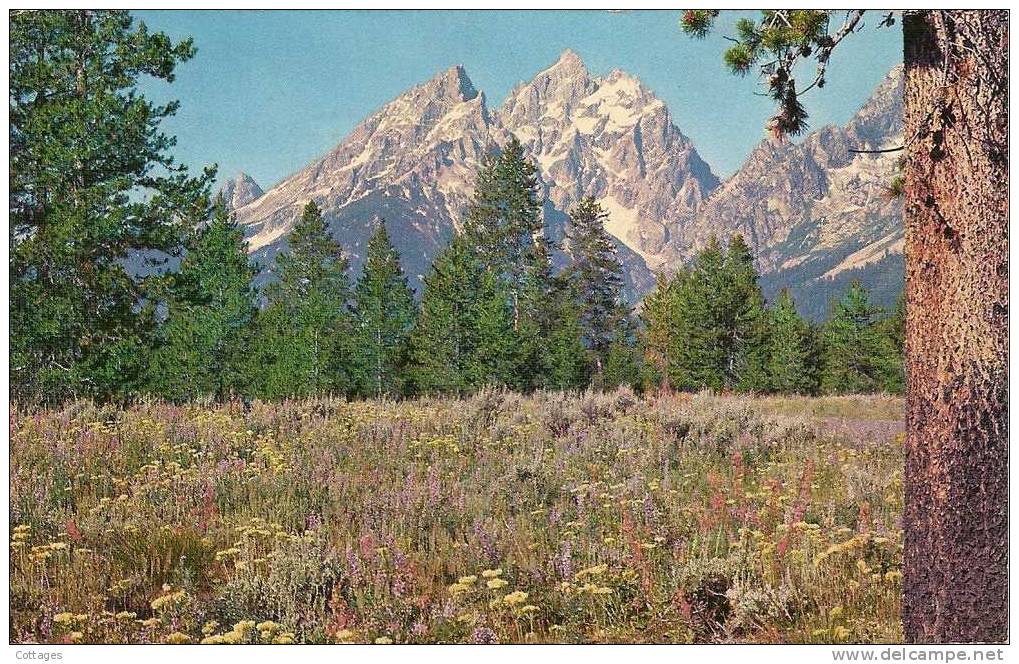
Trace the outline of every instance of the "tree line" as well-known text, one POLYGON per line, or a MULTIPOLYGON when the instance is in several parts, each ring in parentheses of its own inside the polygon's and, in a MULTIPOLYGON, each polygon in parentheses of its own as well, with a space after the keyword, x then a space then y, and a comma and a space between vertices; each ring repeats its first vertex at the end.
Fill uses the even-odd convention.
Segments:
POLYGON ((359 397, 465 394, 493 384, 517 390, 633 387, 799 393, 901 390, 901 312, 888 318, 869 305, 864 289, 854 285, 823 327, 802 321, 787 293, 768 308, 759 288, 750 250, 738 235, 724 249, 713 240, 677 275, 662 278, 637 313, 622 298, 623 276, 614 240, 604 229, 605 212, 591 197, 571 209, 566 242, 557 248, 544 233, 536 170, 515 138, 483 163, 462 227, 435 261, 416 301, 382 219, 375 227, 361 276, 352 284, 347 260, 314 202, 308 203, 271 270, 276 280, 257 293, 242 233, 221 201, 209 203, 213 168, 194 178, 168 154, 175 140, 159 130, 178 105, 152 105, 136 88, 140 75, 172 81, 175 67, 196 53, 190 39, 176 44, 120 11, 19 12, 12 16, 11 113, 11 396, 24 403, 57 403, 71 399, 123 400, 149 394, 175 401, 236 396, 273 399, 328 393, 359 397), (180 268, 165 274, 136 263, 179 255, 180 268), (567 269, 553 270, 552 254, 561 250, 571 257, 567 269))
POLYGON ((624 302, 622 269, 614 241, 604 228, 605 212, 593 198, 585 198, 570 211, 565 249, 571 264, 557 274, 552 265, 553 246, 543 231, 536 170, 516 140, 484 163, 462 229, 433 263, 418 304, 382 219, 375 225, 361 276, 351 285, 343 248, 330 234, 318 205, 309 201, 289 237, 289 251, 278 256, 272 271, 279 278, 264 290, 264 306, 260 307, 242 233, 219 200, 209 221, 192 232, 180 270, 168 276, 165 320, 158 326, 148 376, 140 390, 176 401, 236 396, 275 399, 330 393, 357 398, 399 397, 426 394, 468 394, 491 384, 517 390, 631 387, 805 394, 902 390, 902 311, 887 317, 869 303, 866 289, 854 283, 822 326, 802 320, 788 292, 766 307, 749 247, 738 234, 723 247, 713 239, 673 276, 663 276, 636 315, 624 302))

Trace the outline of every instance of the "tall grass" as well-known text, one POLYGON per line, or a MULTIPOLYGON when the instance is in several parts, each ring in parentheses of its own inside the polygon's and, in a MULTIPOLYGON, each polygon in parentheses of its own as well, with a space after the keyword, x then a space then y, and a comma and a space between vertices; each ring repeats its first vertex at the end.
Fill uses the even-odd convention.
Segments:
POLYGON ((220 406, 143 403, 123 411, 79 402, 58 411, 11 415, 11 635, 17 642, 408 643, 571 642, 878 642, 900 641, 901 400, 887 397, 771 398, 678 395, 641 398, 625 390, 604 394, 484 392, 472 398, 350 403, 336 399, 220 406))

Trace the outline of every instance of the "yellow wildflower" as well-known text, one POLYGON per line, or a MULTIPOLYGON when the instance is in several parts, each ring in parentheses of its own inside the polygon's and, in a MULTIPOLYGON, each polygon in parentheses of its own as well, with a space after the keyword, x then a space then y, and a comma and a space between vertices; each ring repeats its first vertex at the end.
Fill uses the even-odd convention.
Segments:
POLYGON ((508 594, 503 598, 503 602, 509 605, 522 604, 528 598, 528 594, 529 593, 517 590, 508 594))
POLYGON ((477 580, 477 576, 473 575, 463 576, 459 577, 458 582, 460 584, 467 585, 475 583, 477 580))
POLYGON ((186 644, 191 642, 191 638, 187 634, 177 631, 176 631, 166 636, 164 642, 170 644, 186 644))
POLYGON ((74 619, 74 614, 69 612, 63 612, 53 616, 53 622, 59 624, 67 624, 71 623, 74 619))
POLYGON ((498 578, 492 578, 486 584, 488 588, 493 590, 498 589, 504 587, 509 584, 505 580, 498 578))
POLYGON ((375 639, 374 643, 377 645, 387 645, 393 643, 392 639, 388 637, 380 637, 375 639))
POLYGON ((482 574, 483 577, 490 579, 501 576, 503 574, 503 570, 500 567, 495 569, 488 569, 483 571, 482 574))

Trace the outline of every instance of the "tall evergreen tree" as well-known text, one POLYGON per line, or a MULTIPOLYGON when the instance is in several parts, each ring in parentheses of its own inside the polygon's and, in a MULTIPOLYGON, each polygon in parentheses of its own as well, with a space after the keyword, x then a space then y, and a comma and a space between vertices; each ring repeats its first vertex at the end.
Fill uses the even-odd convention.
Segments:
POLYGON ((168 400, 181 401, 209 396, 222 399, 230 393, 241 391, 246 340, 256 309, 252 281, 256 273, 248 258, 243 234, 227 211, 222 198, 217 198, 212 219, 191 232, 179 271, 171 276, 171 287, 167 304, 167 317, 158 334, 159 344, 153 354, 149 369, 149 389, 168 400))
POLYGON ((901 370, 901 361, 890 339, 879 331, 876 325, 880 310, 870 304, 868 291, 857 281, 852 283, 844 298, 835 305, 832 316, 825 326, 821 381, 821 390, 826 393, 868 393, 886 390, 894 385, 895 377, 901 370))
POLYGON ((555 281, 554 297, 549 298, 549 331, 543 345, 545 351, 541 362, 544 372, 542 379, 542 387, 559 390, 583 388, 588 382, 588 361, 587 352, 583 340, 583 329, 576 294, 571 283, 561 275, 555 281))
POLYGON ((727 385, 732 336, 725 324, 729 285, 725 275, 726 264, 725 255, 716 238, 711 237, 705 247, 695 257, 688 277, 677 292, 678 308, 677 332, 673 342, 676 346, 676 368, 686 380, 677 381, 679 386, 691 389, 706 389, 720 390, 727 385))
POLYGON ((627 314, 622 298, 622 267, 618 259, 616 246, 603 225, 608 215, 592 197, 586 197, 571 211, 570 218, 569 240, 573 262, 567 272, 572 285, 577 294, 580 323, 584 341, 592 356, 592 375, 597 376, 603 372, 609 348, 627 314))
POLYGON ((504 385, 512 382, 514 371, 514 342, 512 314, 503 285, 497 282, 495 275, 483 267, 476 253, 463 235, 458 235, 435 261, 430 274, 426 277, 418 321, 411 335, 411 366, 409 371, 414 391, 421 393, 446 393, 463 394, 487 385, 504 385))
POLYGON ((145 77, 172 83, 176 66, 195 55, 191 40, 174 43, 164 33, 151 33, 125 11, 61 10, 17 10, 10 14, 10 348, 11 393, 16 399, 53 401, 84 396, 102 399, 126 394, 141 381, 141 357, 155 327, 154 307, 141 305, 151 283, 125 268, 125 257, 137 258, 156 250, 177 254, 187 229, 207 216, 211 169, 194 179, 167 154, 175 140, 159 130, 162 120, 175 114, 178 104, 154 105, 138 90, 137 82, 145 77))
POLYGON ((511 383, 517 389, 530 390, 543 385, 549 373, 546 341, 556 324, 555 315, 559 310, 549 303, 555 287, 551 263, 551 244, 545 236, 538 196, 537 172, 533 163, 525 157, 522 145, 514 136, 499 153, 488 157, 479 172, 472 201, 468 209, 464 227, 464 243, 475 253, 483 268, 492 275, 499 290, 505 294, 511 311, 516 363, 511 383))
POLYGON ((544 232, 538 195, 537 172, 533 163, 525 157, 523 145, 513 136, 500 153, 487 157, 478 175, 473 199, 468 209, 465 224, 465 231, 469 244, 474 247, 483 266, 494 273, 506 286, 512 300, 515 326, 519 323, 524 304, 521 300, 531 291, 535 280, 544 281, 548 278, 549 247, 544 232))
POLYGON ((812 394, 817 388, 817 370, 812 346, 811 329, 798 313, 788 289, 783 289, 774 305, 768 310, 769 330, 769 338, 767 364, 768 386, 773 391, 790 394, 812 394))
POLYGON ((350 356, 351 322, 347 307, 351 295, 347 273, 348 263, 339 244, 332 238, 316 203, 312 201, 307 204, 289 236, 289 250, 275 260, 279 279, 266 289, 268 305, 259 315, 251 369, 254 392, 265 398, 312 395, 327 392, 347 392, 351 387, 352 362, 350 356))
POLYGON ((740 233, 731 237, 727 248, 724 272, 724 287, 721 293, 722 317, 719 323, 725 330, 725 386, 732 389, 761 391, 767 389, 767 362, 768 332, 764 298, 758 283, 758 277, 751 250, 740 233))
POLYGON ((384 220, 380 220, 376 229, 369 240, 363 272, 356 285, 353 304, 354 328, 354 352, 356 389, 360 394, 377 397, 397 395, 402 391, 401 373, 407 361, 409 337, 416 317, 416 305, 413 293, 401 268, 399 254, 393 246, 386 230, 384 220))
POLYGON ((641 346, 644 357, 646 388, 680 388, 684 381, 676 376, 679 366, 675 343, 681 334, 680 291, 688 277, 687 270, 683 267, 671 278, 663 274, 657 274, 656 288, 643 299, 640 315, 643 329, 641 337, 641 346))

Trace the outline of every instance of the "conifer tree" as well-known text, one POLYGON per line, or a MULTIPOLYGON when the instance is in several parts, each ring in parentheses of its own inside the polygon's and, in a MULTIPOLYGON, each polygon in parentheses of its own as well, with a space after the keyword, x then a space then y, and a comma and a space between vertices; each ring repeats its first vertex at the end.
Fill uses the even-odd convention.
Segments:
POLYGON ((601 376, 601 388, 606 389, 611 389, 622 386, 629 386, 639 389, 643 373, 643 368, 640 354, 637 344, 637 338, 631 322, 628 317, 618 325, 608 348, 604 370, 601 376))
POLYGON ((167 317, 158 334, 159 345, 154 352, 149 368, 149 389, 168 400, 181 401, 210 396, 222 401, 229 393, 241 391, 246 340, 256 309, 252 281, 256 273, 248 258, 243 233, 226 209, 220 196, 216 202, 211 220, 191 232, 179 271, 173 274, 167 306, 167 317))
POLYGON ((350 358, 351 320, 347 309, 350 292, 347 270, 348 264, 341 247, 330 235, 318 206, 312 201, 307 204, 289 236, 289 251, 277 257, 276 264, 279 280, 265 289, 269 305, 260 313, 251 369, 256 393, 265 398, 276 398, 348 391, 351 386, 352 365, 350 358))
POLYGON ((725 330, 725 386, 732 389, 762 391, 768 388, 767 365, 768 330, 763 295, 758 284, 758 277, 750 248, 740 234, 734 234, 728 244, 723 275, 725 281, 720 300, 722 317, 719 323, 725 330))
POLYGON ((176 112, 178 103, 154 104, 137 88, 140 78, 173 82, 175 67, 196 53, 190 39, 175 43, 163 33, 153 33, 124 11, 68 10, 17 10, 10 14, 9 112, 10 164, 9 195, 10 259, 10 381, 14 399, 54 402, 77 397, 105 399, 128 396, 142 381, 142 358, 155 328, 154 306, 140 306, 154 280, 140 278, 125 262, 157 251, 178 254, 188 229, 208 215, 208 186, 214 174, 211 168, 195 179, 167 153, 175 140, 159 130, 162 121, 176 112))
POLYGON ((524 304, 521 300, 529 290, 533 294, 534 280, 545 281, 548 277, 549 247, 545 237, 537 195, 538 189, 536 167, 525 157, 523 147, 514 136, 501 152, 486 159, 477 177, 473 199, 468 209, 465 225, 466 240, 475 250, 482 265, 504 283, 512 300, 515 326, 519 324, 524 304))
POLYGON ((550 314, 549 334, 544 344, 545 352, 542 362, 544 373, 542 387, 560 390, 583 388, 588 382, 588 365, 587 350, 584 345, 582 324, 578 309, 576 293, 567 279, 561 278, 555 280, 555 289, 553 297, 549 298, 550 314))
POLYGON ((525 157, 522 145, 514 136, 500 152, 486 159, 477 177, 474 195, 464 223, 464 242, 476 255, 482 267, 493 276, 498 289, 505 294, 511 313, 516 365, 510 384, 518 389, 529 390, 541 386, 549 374, 546 342, 556 324, 555 316, 556 308, 550 304, 554 286, 550 255, 551 244, 545 236, 538 198, 537 172, 533 163, 525 157))
POLYGON ((788 289, 783 289, 773 307, 769 308, 768 315, 770 333, 767 363, 768 385, 771 390, 787 394, 810 394, 816 389, 817 371, 814 361, 810 326, 799 316, 788 289))
POLYGON ((512 381, 514 366, 514 342, 512 314, 504 288, 490 271, 484 269, 476 253, 463 235, 458 235, 435 261, 430 274, 425 279, 418 322, 411 335, 411 366, 409 371, 414 391, 422 394, 441 393, 465 394, 486 385, 508 384, 512 381))
POLYGON ((395 396, 401 392, 401 373, 407 360, 409 336, 416 317, 416 306, 413 293, 401 268, 399 254, 393 246, 386 230, 384 221, 380 220, 368 243, 367 254, 362 274, 356 285, 352 310, 354 319, 354 353, 356 389, 360 394, 379 398, 385 395, 395 396))
POLYGON ((868 292, 858 281, 854 281, 841 301, 836 304, 831 317, 825 326, 821 389, 825 393, 870 393, 888 389, 893 383, 897 371, 901 371, 901 361, 890 339, 881 333, 875 324, 880 310, 870 305, 868 292))
POLYGON ((618 259, 616 246, 603 225, 607 215, 598 203, 591 197, 586 197, 571 211, 569 237, 573 262, 567 272, 572 286, 577 295, 580 322, 584 341, 592 356, 592 376, 598 376, 603 372, 609 348, 627 313, 622 302, 622 267, 618 259))
POLYGON ((677 381, 677 386, 689 389, 706 389, 721 390, 727 383, 732 337, 726 326, 728 281, 725 275, 726 263, 725 256, 716 238, 712 236, 705 247, 695 257, 689 275, 677 293, 678 321, 674 342, 678 347, 676 351, 676 368, 685 379, 677 381))
POLYGON ((679 305, 681 284, 687 279, 686 269, 681 269, 671 278, 664 274, 658 274, 655 289, 644 298, 640 315, 643 326, 641 345, 644 357, 646 388, 679 388, 682 381, 677 381, 675 374, 678 367, 678 359, 675 352, 675 341, 679 333, 680 316, 679 305))

